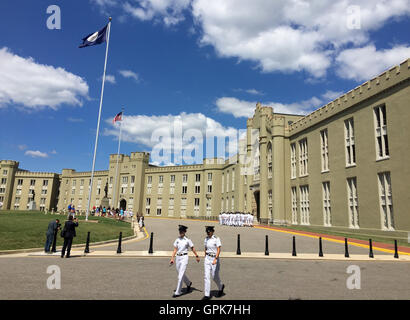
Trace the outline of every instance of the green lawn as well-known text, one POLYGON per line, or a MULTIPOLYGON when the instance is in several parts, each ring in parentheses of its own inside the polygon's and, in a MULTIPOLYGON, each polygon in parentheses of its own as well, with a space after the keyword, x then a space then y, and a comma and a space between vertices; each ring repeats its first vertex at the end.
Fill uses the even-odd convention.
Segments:
MULTIPOLYGON (((63 215, 52 215, 34 211, 0 211, 0 250, 10 250, 17 249, 38 248, 43 247, 45 243, 47 227, 49 222, 58 218, 63 227, 67 217, 63 215)), ((90 243, 95 242, 119 238, 119 232, 122 232, 123 238, 134 234, 129 223, 108 218, 94 217, 89 217, 89 220, 98 220, 98 223, 86 222, 84 216, 79 216, 79 226, 76 230, 77 235, 74 239, 73 244, 80 244, 86 242, 87 232, 90 231, 90 243)), ((61 246, 63 242, 59 232, 57 239, 57 246, 61 246)))
POLYGON ((407 234, 403 233, 395 236, 387 234, 384 237, 381 233, 376 234, 372 233, 367 230, 352 230, 352 232, 340 230, 334 230, 327 228, 323 227, 290 225, 285 227, 278 226, 274 225, 273 227, 290 229, 302 231, 312 232, 337 236, 344 237, 351 239, 356 239, 368 241, 370 238, 374 242, 379 242, 389 244, 394 244, 394 240, 396 239, 399 246, 405 246, 410 247, 410 243, 408 241, 407 234))

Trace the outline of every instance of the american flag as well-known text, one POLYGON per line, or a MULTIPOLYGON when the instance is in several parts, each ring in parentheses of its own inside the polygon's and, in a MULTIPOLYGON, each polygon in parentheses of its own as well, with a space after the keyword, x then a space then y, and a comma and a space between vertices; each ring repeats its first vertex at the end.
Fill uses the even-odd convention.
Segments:
POLYGON ((118 121, 122 121, 122 116, 123 112, 121 112, 119 113, 115 116, 113 120, 113 124, 114 124, 118 121))

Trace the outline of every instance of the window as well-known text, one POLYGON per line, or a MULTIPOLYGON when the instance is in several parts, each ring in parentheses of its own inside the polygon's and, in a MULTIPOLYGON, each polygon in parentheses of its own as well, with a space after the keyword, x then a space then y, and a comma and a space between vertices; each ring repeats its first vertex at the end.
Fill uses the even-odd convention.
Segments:
POLYGON ((123 184, 127 184, 128 182, 128 177, 126 176, 124 177, 122 177, 122 182, 123 184))
POLYGON ((325 226, 331 226, 331 213, 330 194, 330 182, 323 182, 322 185, 323 205, 324 225, 325 226))
POLYGON ((147 182, 148 184, 152 184, 152 176, 148 176, 147 178, 147 182))
POLYGON ((44 195, 48 194, 47 193, 47 190, 45 189, 46 190, 42 190, 41 194, 44 195))
POLYGON ((3 170, 3 175, 7 175, 8 174, 8 170, 3 170))
POLYGON ((187 174, 183 174, 182 178, 182 182, 186 183, 188 179, 188 175, 187 174))
POLYGON ((292 209, 292 224, 297 224, 297 212, 298 208, 297 201, 297 189, 296 187, 292 187, 291 189, 291 193, 292 209))
POLYGON ((349 218, 349 227, 352 228, 359 228, 358 213, 358 203, 357 186, 356 177, 352 177, 354 178, 347 178, 348 196, 349 218))
POLYGON ((80 186, 84 186, 84 179, 81 179, 80 182, 80 186))
POLYGON ((267 154, 268 162, 268 178, 272 178, 272 146, 270 142, 268 145, 268 156, 267 154))
POLYGON ((110 177, 109 183, 112 184, 113 182, 113 177, 110 177))
POLYGON ((234 190, 235 184, 235 172, 236 171, 232 170, 232 192, 234 190))
POLYGON ((135 176, 131 176, 131 183, 135 183, 135 176))
POLYGON ((147 187, 147 194, 151 194, 152 188, 151 187, 147 187))
POLYGON ((299 141, 299 176, 304 176, 308 175, 308 149, 307 140, 306 138, 299 141))
POLYGON ((326 129, 321 131, 320 130, 321 146, 321 154, 322 168, 322 172, 326 172, 329 171, 329 162, 328 143, 328 130, 326 129))
MULTIPOLYGON (((72 182, 72 186, 74 186, 75 188, 76 184, 76 180, 73 180, 72 182)), ((32 183, 33 180, 31 180, 32 183)), ((32 185, 31 183, 29 184, 32 185)))
POLYGON ((197 207, 199 207, 200 202, 200 198, 195 198, 194 201, 194 205, 197 207))
POLYGON ((146 198, 146 206, 150 206, 151 202, 151 198, 146 198))
POLYGON ((374 108, 375 130, 376 142, 377 152, 376 159, 384 159, 389 157, 389 149, 387 132, 387 128, 386 109, 384 105, 374 108))
POLYGON ((393 208, 392 193, 390 174, 390 172, 386 172, 382 173, 379 173, 378 176, 379 190, 381 215, 382 227, 383 230, 390 230, 390 231, 394 230, 393 208))
POLYGON ((149 215, 150 215, 150 208, 146 208, 146 214, 149 215))
POLYGON ((162 208, 157 208, 157 213, 156 211, 157 216, 158 216, 162 214, 162 208))
POLYGON ((182 194, 186 194, 187 192, 187 186, 182 186, 182 194))
POLYGON ((175 192, 175 187, 173 186, 171 186, 169 190, 170 195, 171 194, 174 194, 175 192))
POLYGON ((234 196, 232 196, 231 201, 231 210, 234 211, 234 196))
POLYGON ((158 188, 158 194, 162 194, 163 189, 162 185, 159 185, 158 188))
POLYGON ((23 185, 23 179, 18 179, 18 184, 19 186, 23 185))
POLYGON ((20 197, 16 197, 15 200, 15 204, 19 204, 20 202, 20 197))
POLYGON ((196 186, 195 187, 195 194, 199 194, 200 192, 200 186, 198 185, 196 186))
POLYGON ((300 206, 301 224, 304 225, 308 225, 310 224, 309 220, 310 216, 309 199, 309 187, 307 186, 301 186, 300 189, 300 206))
POLYGON ((160 175, 159 178, 159 183, 162 184, 163 182, 163 175, 160 175))
POLYGON ((354 123, 353 118, 351 118, 345 121, 345 137, 346 157, 346 166, 351 166, 355 165, 356 161, 355 145, 354 132, 354 123))
POLYGON ((207 188, 207 193, 212 193, 212 185, 208 185, 207 188))
POLYGON ((7 178, 3 178, 2 177, 1 182, 2 185, 6 184, 7 180, 7 178))
POLYGON ((200 182, 200 177, 201 175, 200 174, 196 174, 196 179, 195 180, 196 182, 200 182))
POLYGON ((171 175, 170 177, 170 181, 171 183, 175 183, 175 175, 171 175))
POLYGON ((212 173, 208 173, 208 181, 212 181, 212 173))
POLYGON ((222 172, 222 193, 224 193, 224 175, 222 172))
POLYGON ((227 171, 226 180, 226 191, 229 192, 229 171, 227 171))

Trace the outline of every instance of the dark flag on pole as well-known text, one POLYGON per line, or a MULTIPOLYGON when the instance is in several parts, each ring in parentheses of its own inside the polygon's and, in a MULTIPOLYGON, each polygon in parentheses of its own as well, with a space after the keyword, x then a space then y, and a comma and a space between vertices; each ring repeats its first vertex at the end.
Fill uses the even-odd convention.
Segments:
POLYGON ((107 35, 107 31, 108 23, 105 27, 98 31, 94 33, 92 33, 83 38, 83 43, 78 47, 81 48, 91 46, 103 43, 104 42, 106 42, 107 35))
POLYGON ((119 113, 115 116, 113 120, 113 124, 114 124, 118 121, 122 121, 122 116, 123 112, 121 112, 119 113))

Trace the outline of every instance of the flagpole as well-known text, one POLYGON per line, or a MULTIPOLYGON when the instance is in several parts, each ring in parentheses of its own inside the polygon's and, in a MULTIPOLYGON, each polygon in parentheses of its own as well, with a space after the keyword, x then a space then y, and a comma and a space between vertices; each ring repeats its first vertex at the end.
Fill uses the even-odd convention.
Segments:
POLYGON ((89 213, 91 199, 93 184, 94 173, 96 156, 98 142, 100 123, 102 108, 104 90, 106 74, 107 61, 108 55, 109 43, 111 27, 111 22, 112 18, 110 16, 109 19, 108 28, 107 41, 105 59, 103 76, 101 93, 100 100, 99 112, 97 126, 96 136, 94 149, 94 153, 92 167, 91 178, 91 182, 89 188, 89 193, 87 209, 86 214, 86 221, 88 221, 88 217, 89 213))
MULTIPOLYGON (((119 161, 120 147, 122 131, 122 119, 121 119, 120 124, 120 130, 118 148, 117 155, 116 168, 116 172, 114 184, 113 195, 113 200, 112 204, 114 205, 114 208, 118 208, 115 201, 116 199, 116 190, 118 174, 118 165, 119 161)), ((122 114, 121 118, 125 115, 124 114, 124 108, 122 108, 122 114)))

